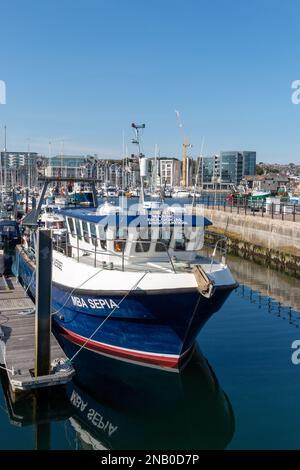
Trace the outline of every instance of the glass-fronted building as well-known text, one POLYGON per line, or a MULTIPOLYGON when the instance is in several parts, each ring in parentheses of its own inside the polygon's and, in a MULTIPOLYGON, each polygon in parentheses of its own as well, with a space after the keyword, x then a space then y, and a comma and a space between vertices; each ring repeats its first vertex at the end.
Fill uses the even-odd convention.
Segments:
POLYGON ((82 156, 70 155, 65 155, 61 156, 55 156, 48 159, 48 165, 45 172, 45 175, 51 177, 72 177, 76 178, 81 177, 86 177, 86 157, 82 156))
POLYGON ((244 176, 252 176, 256 174, 256 152, 252 151, 244 151, 242 152, 244 159, 244 172, 243 170, 244 176))
POLYGON ((256 175, 256 152, 250 151, 222 151, 220 154, 221 176, 221 181, 224 183, 228 183, 236 185, 239 185, 244 176, 256 175))
POLYGON ((234 152, 231 151, 227 152, 221 152, 220 156, 221 174, 221 181, 224 183, 237 184, 242 180, 243 176, 243 155, 239 152, 234 152))
POLYGON ((200 157, 200 167, 201 182, 202 186, 208 189, 213 188, 226 189, 233 185, 238 186, 245 175, 246 176, 256 175, 256 152, 252 151, 221 151, 220 155, 204 156, 200 157))

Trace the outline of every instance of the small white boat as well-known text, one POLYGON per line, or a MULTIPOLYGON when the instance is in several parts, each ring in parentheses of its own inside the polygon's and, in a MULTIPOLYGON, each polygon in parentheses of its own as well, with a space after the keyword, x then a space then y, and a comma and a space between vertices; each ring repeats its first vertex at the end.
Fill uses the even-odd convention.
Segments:
POLYGON ((117 188, 113 187, 114 186, 110 186, 106 189, 105 194, 105 196, 110 198, 117 197, 118 197, 118 192, 117 188))
POLYGON ((189 198, 191 195, 190 191, 186 189, 177 189, 179 190, 175 190, 172 195, 173 198, 179 198, 177 199, 184 198, 189 198))
POLYGON ((51 230, 54 238, 62 238, 66 236, 67 232, 67 230, 64 216, 56 212, 49 208, 47 208, 47 210, 41 214, 40 219, 40 223, 47 229, 51 230))

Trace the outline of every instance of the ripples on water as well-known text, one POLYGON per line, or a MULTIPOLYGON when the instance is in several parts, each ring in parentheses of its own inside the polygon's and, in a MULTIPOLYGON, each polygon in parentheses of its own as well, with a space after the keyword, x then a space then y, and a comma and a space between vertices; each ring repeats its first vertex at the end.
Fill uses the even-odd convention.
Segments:
POLYGON ((2 374, 3 392, 0 396, 0 449, 31 449, 36 448, 73 449, 111 448, 116 449, 149 449, 153 448, 202 449, 226 448, 233 449, 298 449, 300 445, 300 367, 291 363, 291 344, 296 339, 300 339, 299 322, 300 314, 300 282, 281 274, 239 259, 230 258, 229 264, 240 285, 231 295, 222 309, 209 320, 198 338, 198 346, 201 351, 195 353, 191 361, 181 374, 169 373, 127 364, 104 357, 96 372, 90 369, 88 353, 81 356, 78 365, 79 377, 64 390, 41 395, 37 400, 12 403, 2 374), (34 414, 39 424, 32 424, 34 414))

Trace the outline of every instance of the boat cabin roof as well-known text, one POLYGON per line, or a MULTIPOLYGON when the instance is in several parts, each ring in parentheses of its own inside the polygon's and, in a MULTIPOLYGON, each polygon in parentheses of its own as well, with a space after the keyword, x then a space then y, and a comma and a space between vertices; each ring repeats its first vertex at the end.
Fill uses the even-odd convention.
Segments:
POLYGON ((65 208, 59 212, 67 217, 75 218, 84 221, 100 225, 122 227, 126 226, 128 227, 132 226, 143 227, 162 227, 167 226, 171 227, 180 226, 186 226, 195 227, 212 225, 212 223, 205 217, 201 215, 196 215, 180 213, 161 214, 157 213, 142 214, 132 215, 119 213, 103 215, 97 213, 95 209, 71 209, 65 208))

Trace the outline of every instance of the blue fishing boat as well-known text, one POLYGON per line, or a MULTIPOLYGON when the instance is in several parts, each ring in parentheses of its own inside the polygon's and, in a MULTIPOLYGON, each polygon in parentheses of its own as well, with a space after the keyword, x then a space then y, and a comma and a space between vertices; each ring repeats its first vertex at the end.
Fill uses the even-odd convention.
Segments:
MULTIPOLYGON (((163 204, 145 205, 144 194, 145 159, 140 150, 138 131, 146 126, 131 124, 135 131, 134 143, 139 146, 138 156, 140 163, 141 187, 139 204, 127 208, 124 199, 119 206, 107 203, 97 208, 64 208, 60 213, 64 215, 68 234, 63 243, 56 238, 53 242, 52 296, 53 326, 59 336, 81 348, 92 351, 96 360, 99 355, 106 355, 124 361, 172 370, 178 370, 191 354, 197 335, 211 315, 218 311, 232 290, 237 286, 226 263, 226 252, 224 236, 212 241, 212 233, 208 237, 213 246, 205 247, 205 230, 212 224, 204 217, 202 208, 170 206, 163 204)), ((35 233, 38 216, 37 212, 51 179, 47 179, 35 213, 28 215, 24 222, 31 226, 30 239, 16 250, 16 273, 35 297, 35 233)), ((93 200, 97 207, 95 181, 91 180, 93 200)))
MULTIPOLYGON (((204 228, 211 224, 204 216, 172 212, 135 214, 124 214, 119 207, 106 205, 100 209, 65 209, 60 212, 65 216, 69 241, 64 245, 54 242, 53 259, 53 280, 52 289, 53 325, 59 334, 73 343, 100 354, 112 356, 122 360, 169 368, 178 368, 191 351, 197 335, 210 316, 218 311, 236 284, 225 261, 224 252, 219 240, 215 243, 212 256, 208 256, 203 245, 204 228)), ((29 242, 17 249, 15 265, 19 276, 35 297, 35 252, 33 244, 29 242)))

